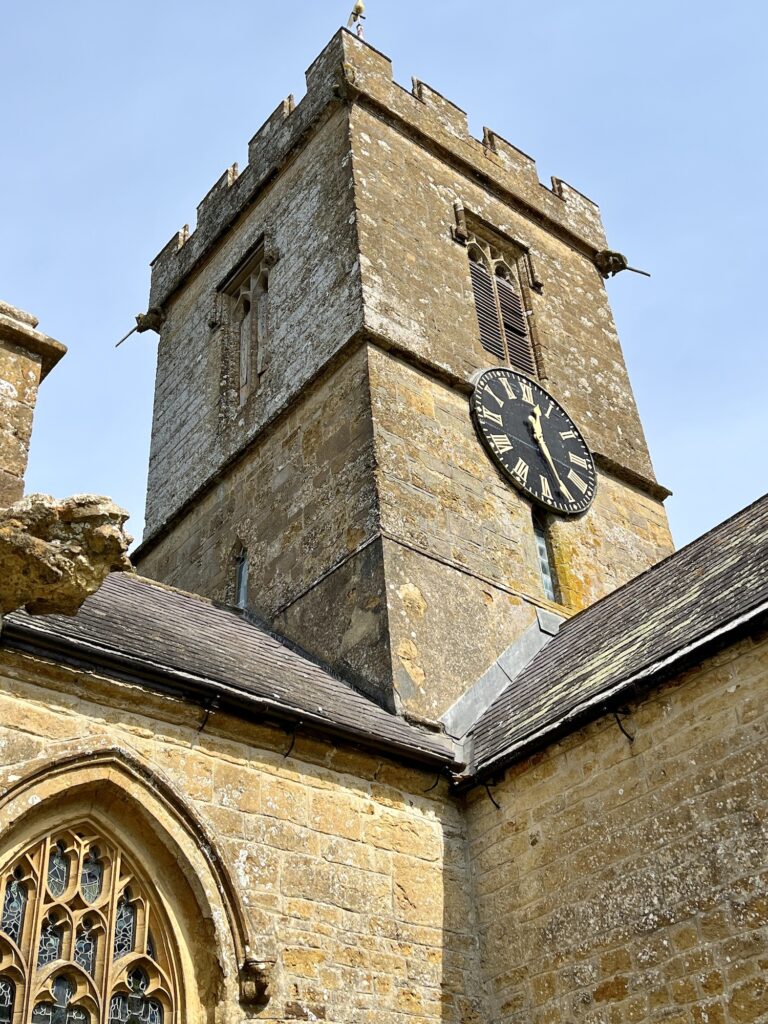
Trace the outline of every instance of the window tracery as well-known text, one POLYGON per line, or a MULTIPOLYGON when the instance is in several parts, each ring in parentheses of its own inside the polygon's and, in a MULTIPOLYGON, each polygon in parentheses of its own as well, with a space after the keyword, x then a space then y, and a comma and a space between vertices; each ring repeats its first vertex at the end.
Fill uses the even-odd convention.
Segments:
POLYGON ((523 293, 514 259, 474 234, 468 234, 466 242, 470 265, 470 271, 482 347, 498 359, 509 363, 526 373, 536 376, 536 366, 528 322, 529 312, 524 308, 523 293))
POLYGON ((122 850, 86 825, 47 836, 14 860, 0 875, 0 1024, 29 1021, 33 1024, 169 1024, 178 1019, 177 960, 157 898, 142 882, 122 850))
POLYGON ((12 980, 6 976, 0 976, 0 1022, 10 1024, 13 1018, 13 1013, 15 1001, 15 986, 12 980))
POLYGON ((0 923, 0 928, 14 943, 19 944, 27 901, 27 894, 25 885, 14 876, 7 884, 4 898, 2 919, 0 923))
POLYGON ((229 306, 228 320, 230 324, 229 333, 231 340, 229 344, 233 349, 233 371, 236 376, 237 391, 240 408, 244 405, 253 391, 258 388, 260 376, 264 369, 264 350, 267 330, 269 278, 267 264, 261 249, 224 287, 224 294, 229 306))

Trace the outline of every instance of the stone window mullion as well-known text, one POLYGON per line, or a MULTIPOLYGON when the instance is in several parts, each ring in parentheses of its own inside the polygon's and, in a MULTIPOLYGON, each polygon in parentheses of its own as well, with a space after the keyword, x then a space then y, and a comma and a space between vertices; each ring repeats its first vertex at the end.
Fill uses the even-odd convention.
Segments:
MULTIPOLYGON (((12 998, 14 1022, 108 1024, 113 1001, 125 1008, 130 1020, 151 1020, 159 1024, 174 1024, 180 1010, 176 982, 180 966, 170 945, 166 926, 148 887, 137 877, 115 844, 94 835, 89 825, 78 829, 63 829, 40 840, 8 866, 3 877, 3 907, 8 886, 21 872, 30 895, 18 946, 0 926, 5 968, 0 974, 0 1022, 12 998), (120 952, 115 947, 116 925, 121 904, 128 894, 133 918, 120 952), (52 913, 61 927, 61 944, 52 943, 48 957, 38 966, 42 937, 52 913), (61 844, 67 860, 66 873, 56 864, 56 845, 61 844), (49 890, 50 879, 57 883, 49 890)), ((4 923, 11 928, 11 916, 4 923)))

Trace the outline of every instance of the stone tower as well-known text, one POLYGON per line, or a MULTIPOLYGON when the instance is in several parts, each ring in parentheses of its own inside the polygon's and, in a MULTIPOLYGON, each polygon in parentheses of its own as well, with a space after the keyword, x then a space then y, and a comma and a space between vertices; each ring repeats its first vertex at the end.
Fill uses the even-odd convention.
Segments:
POLYGON ((607 248, 597 206, 562 181, 542 186, 532 160, 489 129, 481 142, 470 136, 465 113, 421 81, 409 92, 393 82, 389 60, 347 31, 340 31, 308 70, 306 95, 298 105, 288 98, 252 138, 247 168, 228 170, 198 206, 196 230, 178 233, 153 262, 150 306, 163 321, 159 349, 145 539, 135 558, 143 574, 250 610, 355 682, 391 710, 431 719, 441 716, 545 609, 569 616, 670 553, 671 542, 662 502, 667 493, 656 482, 595 255, 607 248), (473 377, 482 369, 506 364, 507 355, 481 339, 470 262, 478 252, 503 267, 518 297, 531 363, 527 369, 579 422, 598 467, 598 488, 590 511, 576 518, 534 517, 531 502, 498 473, 479 442, 468 411, 473 377), (550 588, 542 576, 542 543, 557 583, 550 588))
POLYGON ((38 386, 65 353, 65 346, 37 330, 38 320, 30 314, 0 301, 0 407, 2 414, 0 425, 0 508, 7 507, 22 497, 30 443, 38 386))

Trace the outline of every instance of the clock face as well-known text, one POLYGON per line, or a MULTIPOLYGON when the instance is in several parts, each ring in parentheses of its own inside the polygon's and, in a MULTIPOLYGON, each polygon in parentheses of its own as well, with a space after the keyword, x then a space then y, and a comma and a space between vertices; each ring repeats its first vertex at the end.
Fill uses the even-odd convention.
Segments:
POLYGON ((478 432, 492 460, 516 487, 537 502, 555 513, 570 515, 582 513, 590 506, 596 490, 596 473, 593 458, 581 434, 571 419, 554 398, 532 379, 511 369, 497 368, 484 372, 477 381, 471 403, 473 418, 478 432))

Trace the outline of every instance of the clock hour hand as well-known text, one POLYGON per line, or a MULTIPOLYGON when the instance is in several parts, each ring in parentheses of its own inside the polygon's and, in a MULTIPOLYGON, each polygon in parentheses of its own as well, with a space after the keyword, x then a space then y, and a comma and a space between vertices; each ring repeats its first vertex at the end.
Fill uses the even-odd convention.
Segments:
POLYGON ((568 502, 573 502, 574 499, 562 481, 558 473, 553 459, 543 434, 541 423, 541 409, 537 404, 533 409, 532 413, 528 420, 533 436, 537 443, 546 461, 559 489, 568 502))

